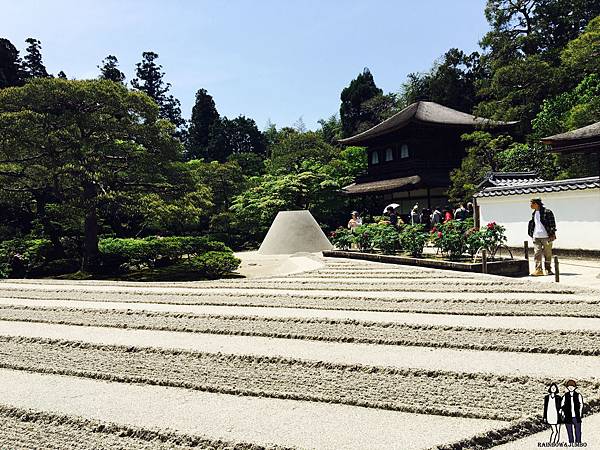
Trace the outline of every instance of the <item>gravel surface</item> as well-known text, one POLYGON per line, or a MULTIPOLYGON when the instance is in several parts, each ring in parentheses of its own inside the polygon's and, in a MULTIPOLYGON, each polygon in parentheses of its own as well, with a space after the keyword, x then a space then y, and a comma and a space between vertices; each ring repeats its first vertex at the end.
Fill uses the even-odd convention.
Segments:
MULTIPOLYGON (((190 388, 212 392, 339 403, 410 412, 502 420, 512 420, 535 413, 539 408, 539 394, 551 380, 529 377, 502 377, 480 374, 464 379, 460 373, 438 371, 402 370, 380 367, 311 362, 291 359, 199 353, 136 347, 96 345, 78 342, 24 338, 0 337, 1 355, 0 367, 126 382, 133 382, 190 388), (448 396, 458 385, 469 394, 473 402, 465 404, 460 396, 448 396), (520 390, 521 401, 518 405, 502 392, 520 390)), ((597 390, 600 386, 600 382, 580 383, 583 389, 597 390)))
POLYGON ((467 377, 475 373, 492 373, 497 375, 548 377, 556 379, 600 379, 600 358, 591 356, 536 354, 511 352, 479 351, 435 348, 346 343, 257 337, 146 330, 140 330, 19 322, 0 321, 0 334, 4 335, 82 341, 90 343, 199 351, 203 352, 280 357, 337 363, 348 365, 363 365, 461 372, 467 377))
POLYGON ((541 430, 539 411, 547 382, 575 378, 593 410, 600 402, 600 293, 589 289, 483 275, 324 258, 313 271, 262 278, 175 283, 45 280, 9 280, 0 282, 0 399, 9 407, 0 405, 0 442, 10 442, 12 447, 77 448, 230 448, 246 448, 246 441, 262 446, 275 444, 305 448, 485 448, 541 430), (23 414, 28 407, 39 412, 23 414))
POLYGON ((409 413, 336 404, 221 394, 171 387, 109 382, 80 378, 0 369, 0 397, 3 403, 22 409, 34 408, 62 415, 82 416, 94 421, 110 422, 121 427, 151 429, 156 428, 176 430, 181 434, 231 442, 250 442, 263 446, 277 444, 289 447, 339 450, 399 448, 405 450, 414 450, 464 438, 507 424, 501 421, 409 413), (415 440, 414 436, 423 428, 434 431, 415 440))
POLYGON ((552 353, 600 356, 600 332, 584 330, 569 330, 569 347, 565 348, 566 332, 561 330, 541 330, 438 326, 342 320, 291 318, 267 318, 248 316, 217 316, 162 312, 101 310, 66 308, 42 308, 11 306, 0 306, 0 320, 127 328, 254 336, 395 345, 408 345, 432 347, 524 352, 533 353, 552 353))
POLYGON ((229 443, 217 440, 204 439, 196 436, 188 436, 129 427, 119 426, 113 424, 45 412, 15 408, 0 405, 0 448, 10 450, 80 450, 86 448, 92 448, 96 450, 185 450, 189 449, 206 450, 241 450, 284 449, 276 446, 265 447, 239 443, 229 443))
POLYGON ((557 330, 585 330, 600 331, 600 318, 585 318, 541 316, 495 316, 386 312, 358 310, 337 310, 277 307, 211 305, 125 302, 81 301, 77 300, 15 299, 0 298, 0 305, 9 305, 47 307, 66 307, 82 309, 100 309, 127 310, 201 314, 199 315, 254 316, 272 318, 320 318, 340 320, 354 320, 465 327, 504 328, 519 328, 557 330))

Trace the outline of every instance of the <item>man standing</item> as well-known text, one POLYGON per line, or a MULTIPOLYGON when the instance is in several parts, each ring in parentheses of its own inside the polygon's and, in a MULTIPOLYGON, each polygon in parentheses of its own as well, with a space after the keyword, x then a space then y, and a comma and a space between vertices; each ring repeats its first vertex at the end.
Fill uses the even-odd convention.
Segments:
POLYGON ((553 212, 543 206, 542 200, 538 198, 531 199, 531 208, 533 209, 532 218, 529 222, 528 227, 528 235, 533 238, 534 248, 535 271, 531 274, 534 276, 540 276, 544 275, 542 268, 542 256, 544 259, 544 263, 548 276, 553 274, 551 267, 552 253, 552 243, 556 238, 556 227, 555 218, 553 212))
POLYGON ((575 391, 577 387, 575 380, 568 380, 566 383, 567 391, 562 399, 561 406, 562 413, 564 418, 564 422, 567 430, 568 438, 570 443, 576 442, 581 444, 581 426, 583 411, 583 398, 581 394, 575 391), (573 428, 575 428, 575 436, 573 436, 573 428))

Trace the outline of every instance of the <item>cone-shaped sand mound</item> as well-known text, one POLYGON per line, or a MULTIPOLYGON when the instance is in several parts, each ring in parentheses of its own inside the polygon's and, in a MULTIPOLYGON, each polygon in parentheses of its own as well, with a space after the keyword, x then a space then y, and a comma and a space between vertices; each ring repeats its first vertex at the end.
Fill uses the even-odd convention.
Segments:
POLYGON ((332 249, 332 245, 323 232, 316 221, 308 210, 301 210, 299 211, 282 211, 278 213, 259 249, 259 254, 291 254, 301 252, 318 252, 332 249))

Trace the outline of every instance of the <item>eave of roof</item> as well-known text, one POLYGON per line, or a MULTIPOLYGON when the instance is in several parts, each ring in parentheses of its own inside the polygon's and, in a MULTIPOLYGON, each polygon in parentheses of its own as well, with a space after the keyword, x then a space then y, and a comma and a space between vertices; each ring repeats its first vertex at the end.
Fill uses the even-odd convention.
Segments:
POLYGON ((588 140, 588 139, 593 140, 598 137, 598 142, 600 142, 600 121, 587 126, 566 132, 546 137, 541 139, 542 143, 553 145, 556 144, 560 145, 561 144, 569 145, 571 141, 588 140))
POLYGON ((412 122, 457 126, 467 126, 474 127, 479 126, 502 127, 511 126, 518 122, 507 122, 495 121, 478 117, 440 105, 434 102, 420 101, 410 105, 386 120, 363 132, 351 137, 339 140, 343 144, 358 144, 400 129, 412 122))
POLYGON ((600 176, 554 181, 533 182, 528 184, 524 184, 509 186, 500 186, 486 187, 474 195, 476 197, 482 197, 501 196, 527 194, 553 192, 576 190, 596 189, 600 189, 600 176))
POLYGON ((481 189, 485 187, 508 186, 514 186, 541 182, 546 181, 539 177, 536 171, 531 171, 527 172, 490 172, 486 174, 485 178, 477 187, 477 189, 481 189))
POLYGON ((419 174, 407 177, 397 178, 361 183, 353 183, 341 189, 343 192, 350 195, 357 194, 362 194, 379 193, 390 192, 410 186, 417 186, 422 180, 419 174))

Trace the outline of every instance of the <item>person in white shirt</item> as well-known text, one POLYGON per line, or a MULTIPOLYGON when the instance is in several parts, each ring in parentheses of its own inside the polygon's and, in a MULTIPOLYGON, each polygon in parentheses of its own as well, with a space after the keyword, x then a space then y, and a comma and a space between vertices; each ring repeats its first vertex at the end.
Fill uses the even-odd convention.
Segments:
POLYGON ((551 266, 552 262, 552 243, 556 238, 556 224, 553 212, 549 209, 544 207, 542 200, 538 198, 531 199, 530 205, 533 210, 532 217, 528 225, 528 234, 533 240, 535 252, 534 250, 535 271, 531 274, 534 276, 540 276, 544 275, 542 268, 542 256, 544 259, 544 263, 548 276, 553 274, 551 266))
POLYGON ((578 392, 574 392, 577 388, 576 382, 573 380, 568 380, 566 383, 567 390, 564 395, 561 402, 561 409, 567 431, 569 442, 581 443, 581 425, 583 414, 583 396, 578 392))
POLYGON ((352 214, 351 218, 348 223, 348 228, 352 231, 356 228, 362 225, 362 219, 357 211, 353 211, 352 214))
POLYGON ((550 443, 558 443, 560 436, 560 432, 561 414, 560 416, 562 398, 559 394, 559 389, 555 382, 548 387, 548 393, 544 399, 544 409, 543 418, 545 423, 549 424, 551 428, 550 443))

